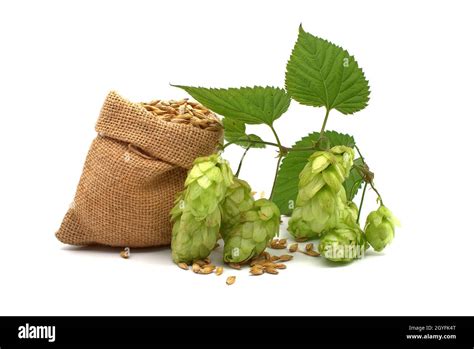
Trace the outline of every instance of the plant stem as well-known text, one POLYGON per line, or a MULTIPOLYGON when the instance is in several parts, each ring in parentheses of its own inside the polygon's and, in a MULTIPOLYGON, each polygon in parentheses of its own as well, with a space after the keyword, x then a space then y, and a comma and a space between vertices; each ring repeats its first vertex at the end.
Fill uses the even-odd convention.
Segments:
POLYGON ((318 148, 317 146, 305 147, 288 147, 281 145, 281 149, 280 147, 277 143, 265 141, 261 141, 253 140, 241 139, 243 140, 238 140, 226 143, 226 144, 222 146, 222 150, 223 150, 229 146, 237 143, 238 142, 247 142, 251 144, 263 144, 276 147, 286 152, 293 151, 306 151, 317 150, 318 148))
POLYGON ((313 147, 302 147, 285 148, 289 151, 307 151, 316 150, 320 149, 316 146, 311 146, 313 147))
POLYGON ((276 131, 273 126, 274 125, 270 125, 270 127, 275 137, 277 144, 277 145, 280 149, 282 148, 282 144, 281 143, 278 135, 276 131))
MULTIPOLYGON (((376 189, 374 184, 373 181, 369 181, 369 184, 374 191, 377 195, 380 201, 380 203, 383 207, 384 206, 382 198, 378 190, 376 189)), ((354 146, 357 152, 362 160, 363 163, 368 167, 365 161, 365 159, 357 145, 354 146)), ((366 183, 367 185, 367 182, 366 183)), ((365 189, 364 190, 365 192, 365 189)))
POLYGON ((364 186, 360 203, 358 211, 357 222, 358 223, 359 223, 361 212, 363 205, 364 200, 368 182, 365 182, 364 186))
POLYGON ((238 142, 248 142, 251 144, 264 144, 278 147, 280 146, 276 143, 271 142, 254 140, 245 139, 241 138, 243 139, 240 139, 226 143, 222 148, 223 150, 229 146, 238 142))
POLYGON ((276 169, 273 182, 272 188, 270 196, 270 200, 272 199, 274 192, 274 190, 276 186, 276 182, 278 174, 281 161, 283 157, 281 154, 278 158, 276 169))
POLYGON ((354 146, 356 150, 363 162, 365 165, 365 160, 360 151, 360 150, 357 145, 354 145, 354 146))
POLYGON ((247 153, 250 148, 250 144, 245 150, 240 160, 237 171, 236 170, 235 176, 238 177, 241 169, 242 165, 244 159, 247 154, 247 153))
POLYGON ((321 129, 320 133, 319 138, 322 138, 324 135, 325 129, 328 119, 330 109, 327 109, 326 107, 326 112, 325 116, 321 129))
POLYGON ((284 153, 284 149, 281 144, 281 142, 277 133, 273 125, 269 125, 274 135, 279 148, 279 152, 277 164, 276 168, 270 196, 270 200, 272 199, 275 187, 281 161, 283 157, 284 153))
POLYGON ((370 184, 370 185, 375 192, 377 194, 380 201, 380 203, 383 207, 384 205, 384 204, 381 196, 377 189, 375 187, 372 181, 370 184))

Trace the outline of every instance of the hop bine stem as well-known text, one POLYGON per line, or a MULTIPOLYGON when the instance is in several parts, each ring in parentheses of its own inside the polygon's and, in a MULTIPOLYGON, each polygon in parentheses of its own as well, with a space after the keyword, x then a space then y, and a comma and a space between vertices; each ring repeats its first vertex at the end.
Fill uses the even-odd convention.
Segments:
POLYGON ((263 144, 278 147, 280 146, 276 143, 264 141, 252 140, 248 138, 239 138, 239 139, 229 142, 222 146, 222 150, 223 150, 229 146, 240 142, 247 142, 251 145, 256 144, 263 144))
POLYGON ((330 108, 329 110, 327 107, 326 112, 323 123, 321 129, 319 137, 322 138, 323 138, 325 130, 326 125, 328 120, 330 108))
POLYGON ((236 170, 235 176, 238 177, 241 169, 242 165, 244 159, 247 154, 248 150, 250 149, 251 145, 249 144, 246 148, 240 160, 237 171, 236 170))
POLYGON ((270 200, 271 200, 273 196, 277 178, 281 161, 284 155, 287 151, 282 145, 278 135, 273 125, 269 125, 275 137, 279 150, 278 159, 275 173, 271 192, 270 196, 270 200))
MULTIPOLYGON (((366 184, 368 183, 377 195, 381 205, 384 206, 384 204, 381 196, 379 192, 376 188, 373 182, 373 173, 368 170, 368 166, 365 160, 365 159, 357 145, 354 146, 361 159, 363 163, 365 168, 363 168, 357 167, 357 168, 359 172, 362 176, 363 177, 366 184)), ((364 188, 364 195, 365 193, 365 186, 364 188)), ((359 207, 359 211, 360 213, 360 209, 359 207)), ((361 204, 362 206, 362 201, 361 204)))
MULTIPOLYGON (((247 138, 243 138, 234 141, 228 142, 220 148, 223 150, 225 149, 229 146, 235 144, 239 142, 247 142, 251 145, 256 144, 263 144, 280 148, 280 146, 276 143, 264 141, 250 140, 247 138)), ((281 148, 285 154, 291 151, 306 151, 319 150, 318 146, 304 147, 288 147, 281 145, 281 148)))
POLYGON ((363 205, 364 200, 367 187, 367 182, 365 182, 364 186, 360 203, 358 211, 357 219, 357 223, 359 223, 361 212, 363 205))

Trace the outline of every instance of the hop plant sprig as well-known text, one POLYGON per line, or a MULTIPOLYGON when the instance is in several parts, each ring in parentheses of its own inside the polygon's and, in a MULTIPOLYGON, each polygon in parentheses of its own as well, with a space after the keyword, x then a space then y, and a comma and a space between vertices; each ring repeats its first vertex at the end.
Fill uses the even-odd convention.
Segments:
MULTIPOLYGON (((352 136, 326 130, 331 110, 344 114, 354 114, 365 108, 368 104, 370 93, 369 84, 364 73, 353 56, 341 47, 307 32, 300 26, 297 39, 286 67, 285 88, 262 86, 223 89, 186 86, 179 86, 208 108, 223 116, 226 144, 222 146, 222 150, 234 143, 245 148, 237 174, 249 149, 270 146, 278 148, 277 167, 270 198, 278 207, 281 213, 292 216, 288 224, 288 231, 296 238, 321 238, 320 250, 364 247, 370 245, 379 252, 393 239, 396 222, 393 215, 387 213, 379 191, 374 187, 374 177, 352 136), (324 109, 324 118, 319 132, 312 132, 289 147, 283 145, 274 124, 288 109, 291 100, 309 106, 324 109), (358 224, 366 191, 369 185, 376 194, 381 208, 368 216, 364 232, 358 224), (268 141, 246 131, 247 125, 268 125, 274 137, 274 141, 268 141), (364 189, 359 207, 352 201, 363 184, 364 189), (360 157, 354 160, 354 148, 360 157), (328 65, 327 57, 331 58, 328 65)), ((227 242, 231 233, 237 237, 248 232, 240 222, 250 211, 249 207, 255 204, 250 196, 249 185, 235 180, 226 194, 221 210, 220 233, 227 242)), ((199 205, 192 213, 199 218, 217 205, 213 204, 199 205)), ((325 253, 331 261, 349 261, 355 258, 331 256, 325 253)), ((234 245, 247 244, 246 237, 234 245)), ((203 201, 209 203, 208 198, 203 197, 203 201)))

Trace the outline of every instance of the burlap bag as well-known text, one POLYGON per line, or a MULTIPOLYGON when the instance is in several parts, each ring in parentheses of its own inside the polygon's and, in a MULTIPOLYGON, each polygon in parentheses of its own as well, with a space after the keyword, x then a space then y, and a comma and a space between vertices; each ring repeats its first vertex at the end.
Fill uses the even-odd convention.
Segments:
POLYGON ((216 127, 212 130, 203 129, 190 124, 166 121, 147 111, 143 104, 131 103, 112 91, 107 97, 101 111, 96 127, 98 133, 89 150, 74 200, 66 214, 59 230, 56 234, 57 238, 65 244, 84 245, 96 244, 125 247, 145 247, 167 245, 171 240, 171 227, 169 213, 173 205, 176 193, 182 189, 187 172, 196 157, 208 155, 214 152, 222 136, 222 127, 216 127))

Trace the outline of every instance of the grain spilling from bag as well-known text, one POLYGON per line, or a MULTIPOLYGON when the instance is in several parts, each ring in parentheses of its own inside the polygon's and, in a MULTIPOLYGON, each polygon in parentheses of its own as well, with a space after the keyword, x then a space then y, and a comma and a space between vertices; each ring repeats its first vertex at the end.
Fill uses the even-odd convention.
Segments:
POLYGON ((291 260, 292 256, 288 255, 278 256, 272 256, 265 252, 250 261, 250 271, 249 269, 250 274, 254 276, 258 276, 262 275, 266 273, 276 275, 279 273, 278 269, 282 270, 286 269, 286 265, 282 263, 274 263, 277 261, 283 262, 291 260))
POLYGON ((179 262, 178 267, 184 270, 189 270, 189 266, 185 263, 180 263, 179 262))
POLYGON ((226 284, 229 285, 231 285, 235 283, 236 277, 237 276, 229 276, 226 280, 226 284))
POLYGON ((130 256, 130 250, 127 246, 125 249, 120 252, 120 256, 125 259, 128 259, 130 256))
POLYGON ((193 263, 192 267, 192 271, 195 273, 199 273, 199 272, 201 268, 199 265, 200 264, 194 263, 193 263))
POLYGON ((285 249, 287 246, 287 239, 274 239, 270 242, 269 246, 270 248, 275 249, 285 249))
POLYGON ((293 259, 293 256, 289 255, 283 255, 279 256, 279 257, 277 261, 279 261, 284 262, 289 261, 293 259))
POLYGON ((311 251, 303 251, 304 254, 312 257, 319 257, 320 255, 319 253, 313 250, 309 250, 311 251))
POLYGON ((289 252, 293 253, 297 251, 298 249, 298 244, 296 243, 294 243, 290 245, 289 248, 289 252))

